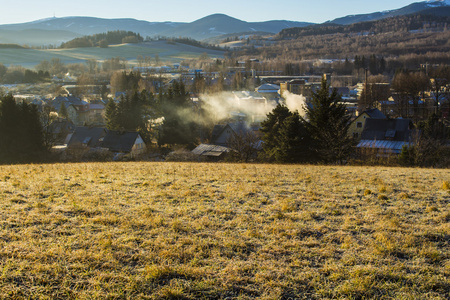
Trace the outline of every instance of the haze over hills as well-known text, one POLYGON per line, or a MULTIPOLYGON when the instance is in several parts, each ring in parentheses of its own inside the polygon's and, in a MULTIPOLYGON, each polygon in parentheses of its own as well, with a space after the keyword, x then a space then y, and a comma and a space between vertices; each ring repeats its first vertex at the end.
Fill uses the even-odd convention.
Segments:
POLYGON ((54 18, 19 24, 0 25, 0 43, 10 43, 40 45, 60 43, 76 37, 118 30, 132 31, 138 33, 144 37, 154 37, 158 36, 175 37, 186 37, 198 40, 202 40, 220 35, 247 32, 262 32, 274 34, 286 28, 295 27, 303 27, 313 23, 286 21, 250 22, 243 21, 221 14, 214 14, 190 23, 164 22, 150 22, 131 19, 105 19, 90 17, 76 17, 54 18), (28 39, 26 32, 32 29, 34 30, 34 39, 41 39, 41 43, 37 43, 28 39), (52 33, 55 29, 59 33, 52 33))
MULTIPOLYGON (((0 43, 27 45, 35 46, 48 45, 58 46, 62 43, 77 37, 118 30, 132 31, 139 34, 143 37, 185 37, 204 41, 223 36, 257 34, 276 34, 284 29, 312 25, 312 23, 281 20, 275 20, 263 22, 247 22, 222 14, 213 14, 190 23, 174 22, 151 22, 133 19, 107 19, 91 17, 76 17, 51 18, 25 23, 0 25, 0 43)), ((450 0, 439 0, 414 3, 396 10, 359 15, 352 15, 332 20, 323 24, 332 23, 344 25, 360 22, 372 21, 390 17, 418 13, 424 13, 443 16, 450 16, 450 0)))
POLYGON ((107 31, 124 30, 139 33, 143 36, 152 36, 157 35, 172 28, 175 28, 186 23, 166 22, 151 22, 132 19, 107 19, 91 17, 85 17, 73 16, 75 17, 52 18, 25 23, 5 25, 0 25, 0 29, 17 30, 37 29, 44 30, 60 30, 72 32, 81 36, 107 32, 107 31))
POLYGON ((278 20, 263 22, 247 22, 222 14, 214 14, 193 22, 176 27, 161 33, 161 35, 171 37, 189 37, 198 40, 202 40, 213 37, 223 35, 237 33, 235 34, 253 32, 268 33, 277 33, 283 29, 295 27, 304 27, 312 24, 313 23, 278 20))

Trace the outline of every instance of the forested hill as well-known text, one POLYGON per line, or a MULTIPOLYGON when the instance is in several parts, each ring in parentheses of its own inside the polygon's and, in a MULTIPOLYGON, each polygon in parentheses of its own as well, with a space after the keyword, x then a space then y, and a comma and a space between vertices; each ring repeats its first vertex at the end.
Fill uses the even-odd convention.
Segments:
POLYGON ((25 48, 21 46, 16 44, 0 44, 0 49, 23 49, 25 48))
POLYGON ((61 48, 71 48, 94 47, 98 46, 104 48, 109 45, 127 43, 135 43, 142 42, 143 40, 139 33, 135 33, 130 31, 110 31, 106 33, 101 33, 89 36, 79 37, 65 43, 62 43, 61 48))
MULTIPOLYGON (((282 30, 278 35, 278 39, 294 39, 307 36, 312 36, 332 34, 359 34, 363 35, 372 34, 378 34, 396 32, 415 32, 413 31, 423 32, 442 31, 446 30, 450 22, 450 16, 439 16, 424 14, 417 14, 415 15, 399 16, 381 20, 368 22, 362 22, 349 25, 343 25, 328 23, 299 28, 290 28, 282 30)), ((450 7, 443 7, 442 10, 447 10, 449 15, 450 15, 450 7)))

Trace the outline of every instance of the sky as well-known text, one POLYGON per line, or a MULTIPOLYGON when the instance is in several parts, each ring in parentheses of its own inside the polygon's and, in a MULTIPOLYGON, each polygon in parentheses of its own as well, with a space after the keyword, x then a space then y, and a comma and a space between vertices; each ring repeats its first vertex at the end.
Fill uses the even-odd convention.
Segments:
POLYGON ((272 20, 285 20, 320 23, 347 15, 369 13, 400 8, 420 0, 340 0, 222 0, 218 1, 208 0, 108 0, 0 0, 0 9, 1 13, 0 24, 23 23, 51 17, 84 16, 104 18, 130 18, 154 22, 172 21, 177 22, 191 22, 214 13, 222 13, 244 21, 253 22, 272 20))

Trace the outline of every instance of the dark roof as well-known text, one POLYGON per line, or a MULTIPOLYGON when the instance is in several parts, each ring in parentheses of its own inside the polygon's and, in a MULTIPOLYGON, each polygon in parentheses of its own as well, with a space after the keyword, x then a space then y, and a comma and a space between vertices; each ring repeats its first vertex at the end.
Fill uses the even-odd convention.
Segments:
POLYGON ((74 132, 71 138, 68 143, 68 147, 75 146, 81 144, 93 148, 100 147, 100 143, 102 138, 106 135, 107 129, 99 127, 76 127, 74 132))
POLYGON ((258 131, 260 127, 256 126, 251 126, 244 122, 235 122, 237 123, 232 123, 215 125, 212 132, 211 137, 211 142, 215 142, 218 137, 223 133, 227 127, 231 129, 236 134, 258 131))
POLYGON ((49 130, 54 134, 67 133, 74 132, 75 128, 75 125, 70 121, 66 119, 60 119, 53 121, 49 126, 49 130))
POLYGON ((348 95, 350 93, 350 89, 347 87, 341 87, 331 88, 331 86, 329 90, 330 94, 332 93, 335 88, 337 92, 337 94, 342 96, 343 95, 348 95))
POLYGON ((411 121, 408 119, 367 119, 361 136, 361 140, 376 140, 405 141, 405 142, 410 140, 410 127, 411 121))
POLYGON ((385 119, 387 118, 381 111, 376 108, 372 108, 374 109, 370 109, 363 112, 364 113, 368 114, 370 118, 375 119, 385 119))
POLYGON ((380 149, 394 153, 398 154, 401 153, 403 146, 409 146, 412 144, 409 142, 396 141, 380 140, 362 140, 358 143, 357 148, 371 148, 380 149))
POLYGON ((90 103, 89 105, 89 109, 94 110, 101 110, 105 109, 105 106, 102 104, 94 104, 90 103))
POLYGON ((226 147, 216 145, 204 144, 200 144, 200 145, 195 148, 195 149, 191 151, 193 154, 205 156, 212 156, 217 157, 221 155, 230 151, 230 149, 226 147))
POLYGON ((88 105, 88 102, 84 101, 77 97, 71 96, 60 96, 56 97, 51 101, 51 105, 58 111, 59 111, 62 104, 64 104, 66 107, 67 109, 70 105, 79 106, 84 106, 88 105))
POLYGON ((212 131, 211 138, 211 140, 216 140, 220 135, 223 131, 226 126, 227 125, 219 124, 217 125, 215 125, 212 131))
POLYGON ((128 132, 112 131, 108 131, 101 145, 103 148, 107 148, 111 151, 116 152, 127 152, 125 153, 131 152, 136 140, 139 136, 139 132, 128 132))

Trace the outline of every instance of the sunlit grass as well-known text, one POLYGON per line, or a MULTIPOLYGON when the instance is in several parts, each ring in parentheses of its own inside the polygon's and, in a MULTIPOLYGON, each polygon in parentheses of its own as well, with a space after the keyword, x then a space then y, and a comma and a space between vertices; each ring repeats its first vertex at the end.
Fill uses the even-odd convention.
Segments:
POLYGON ((448 192, 449 172, 445 170, 362 167, 251 165, 239 164, 137 163, 108 163, 0 166, 0 298, 96 299, 113 298, 176 299, 286 299, 290 298, 329 299, 393 298, 410 299, 448 299, 450 288, 450 196, 448 192))

